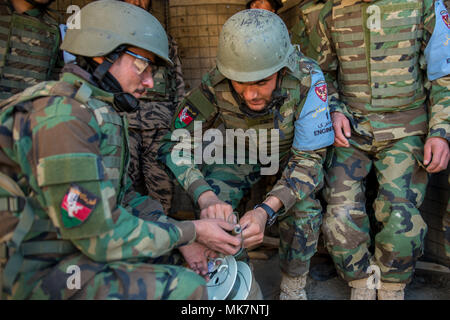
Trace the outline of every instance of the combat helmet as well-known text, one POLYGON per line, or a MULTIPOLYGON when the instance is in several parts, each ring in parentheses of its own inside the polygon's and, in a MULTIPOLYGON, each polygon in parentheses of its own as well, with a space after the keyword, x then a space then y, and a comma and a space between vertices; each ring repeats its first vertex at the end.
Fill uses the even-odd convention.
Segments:
POLYGON ((165 31, 157 19, 148 12, 137 6, 122 1, 106 0, 100 0, 89 3, 80 10, 80 28, 69 29, 60 48, 75 55, 90 57, 97 57, 106 56, 117 48, 124 45, 128 46, 141 48, 153 53, 167 64, 174 65, 169 57, 168 39, 165 31))
MULTIPOLYGON (((276 12, 281 8, 283 7, 283 3, 282 0, 268 0, 271 4, 275 11, 276 12)), ((250 0, 252 1, 247 1, 246 6, 247 9, 250 9, 250 6, 253 1, 256 1, 254 0, 250 0)))
POLYGON ((286 67, 294 73, 298 67, 295 48, 291 43, 287 27, 278 15, 266 10, 256 9, 242 10, 229 18, 223 26, 219 37, 219 41, 217 57, 217 66, 220 72, 228 79, 241 82, 259 81, 277 72, 286 67))

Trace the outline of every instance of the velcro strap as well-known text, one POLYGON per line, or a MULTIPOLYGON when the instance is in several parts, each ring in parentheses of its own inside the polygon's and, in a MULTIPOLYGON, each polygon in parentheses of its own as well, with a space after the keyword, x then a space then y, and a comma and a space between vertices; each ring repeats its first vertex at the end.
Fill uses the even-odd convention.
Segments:
POLYGON ((192 91, 192 92, 187 98, 202 114, 206 120, 207 121, 209 121, 216 113, 217 109, 215 105, 209 101, 202 92, 200 88, 198 88, 192 91))
POLYGON ((67 254, 75 252, 77 250, 71 242, 60 240, 55 240, 53 241, 39 241, 25 242, 21 245, 19 250, 23 256, 32 255, 55 254, 67 254))
POLYGON ((0 197, 0 211, 18 212, 22 211, 25 205, 26 200, 24 198, 20 197, 0 197))
POLYGON ((79 181, 92 181, 101 180, 104 178, 104 174, 101 163, 100 158, 93 154, 83 154, 78 154, 59 155, 40 159, 38 166, 38 182, 40 186, 44 186, 67 183, 71 183, 79 181))

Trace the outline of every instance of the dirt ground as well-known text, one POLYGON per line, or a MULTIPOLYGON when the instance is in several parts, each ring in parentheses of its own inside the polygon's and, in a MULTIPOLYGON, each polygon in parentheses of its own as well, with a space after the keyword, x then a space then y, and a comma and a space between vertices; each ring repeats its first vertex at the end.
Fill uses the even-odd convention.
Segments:
MULTIPOLYGON (((416 270, 412 283, 408 284, 405 290, 405 300, 450 300, 450 274, 420 270, 416 270)), ((281 279, 278 256, 276 253, 268 260, 260 260, 252 259, 251 262, 254 267, 255 276, 260 286, 265 300, 279 300, 279 287, 281 279)), ((324 281, 313 280, 310 276, 308 279, 306 290, 309 300, 347 300, 350 296, 350 289, 345 282, 341 278, 336 276, 331 279, 324 281)), ((311 267, 325 261, 322 257, 316 256, 312 258, 311 267)))

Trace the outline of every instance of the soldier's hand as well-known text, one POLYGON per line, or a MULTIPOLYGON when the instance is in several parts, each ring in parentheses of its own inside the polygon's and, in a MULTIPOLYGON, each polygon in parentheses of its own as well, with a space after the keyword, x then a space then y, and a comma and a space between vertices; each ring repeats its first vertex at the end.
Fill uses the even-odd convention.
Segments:
POLYGON ((267 220, 268 216, 265 210, 261 208, 256 208, 258 209, 251 210, 245 213, 243 217, 239 221, 242 228, 242 236, 244 240, 244 248, 250 248, 262 243, 264 236, 265 227, 267 220))
POLYGON ((343 114, 339 112, 332 112, 331 114, 332 120, 335 136, 334 146, 339 147, 349 147, 350 145, 347 139, 351 137, 351 130, 350 123, 346 116, 343 114))
POLYGON ((221 219, 230 223, 236 224, 237 220, 236 216, 233 214, 233 210, 232 206, 223 201, 219 199, 215 193, 211 191, 208 191, 201 194, 198 200, 198 203, 201 210, 200 215, 200 219, 221 219))
POLYGON ((220 219, 201 219, 199 220, 194 220, 193 222, 195 226, 197 236, 196 241, 215 251, 229 255, 234 255, 240 250, 241 240, 240 236, 233 236, 226 231, 232 231, 235 225, 227 222, 220 219))
POLYGON ((182 254, 188 265, 193 271, 199 274, 206 278, 206 281, 210 281, 208 277, 205 277, 208 272, 208 267, 207 262, 208 258, 214 259, 218 257, 217 253, 203 245, 195 241, 194 243, 180 247, 178 248, 182 254))
POLYGON ((432 173, 436 173, 446 169, 449 161, 450 155, 449 146, 448 142, 444 138, 436 137, 432 137, 427 139, 424 148, 424 165, 428 167, 426 167, 427 172, 432 173))

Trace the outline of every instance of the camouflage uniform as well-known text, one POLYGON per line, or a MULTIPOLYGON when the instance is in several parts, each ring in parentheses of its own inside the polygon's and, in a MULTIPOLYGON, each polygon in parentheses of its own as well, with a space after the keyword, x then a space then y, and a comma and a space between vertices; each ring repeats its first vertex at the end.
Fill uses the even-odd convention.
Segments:
MULTIPOLYGON (((316 251, 318 235, 322 219, 320 202, 315 198, 315 193, 323 184, 323 176, 322 165, 327 146, 332 143, 333 137, 324 145, 319 145, 319 137, 333 135, 325 96, 322 106, 310 97, 315 96, 319 90, 320 84, 314 80, 323 75, 315 62, 305 57, 297 51, 300 72, 296 76, 288 72, 284 77, 280 74, 282 102, 269 114, 257 117, 249 117, 240 110, 240 99, 232 88, 230 80, 226 79, 216 68, 204 76, 200 87, 190 92, 177 109, 176 116, 172 121, 171 132, 165 137, 160 152, 161 159, 176 176, 178 181, 196 203, 200 195, 206 191, 212 191, 223 201, 228 202, 235 210, 246 191, 260 179, 262 167, 260 162, 253 164, 249 161, 252 154, 248 146, 257 142, 252 140, 246 145, 247 156, 244 164, 237 164, 235 151, 233 165, 223 158, 223 163, 203 164, 201 168, 194 164, 193 152, 187 159, 189 163, 181 163, 174 159, 171 154, 177 142, 171 141, 171 136, 176 129, 183 128, 187 130, 189 135, 197 135, 195 121, 201 122, 200 128, 204 131, 213 128, 224 134, 226 129, 254 129, 258 132, 262 129, 279 129, 280 134, 279 147, 279 160, 288 164, 281 169, 282 175, 268 195, 278 197, 284 205, 284 211, 278 219, 281 236, 280 253, 280 263, 283 271, 292 276, 304 275, 309 269, 309 260, 316 251), (296 131, 307 127, 306 122, 315 122, 320 128, 310 126, 307 130, 316 130, 316 147, 303 150, 293 147, 293 142, 301 140, 296 131)), ((223 155, 230 151, 223 148, 223 155)))
POLYGON ((293 44, 299 44, 301 50, 305 55, 309 56, 310 54, 308 53, 309 43, 308 39, 309 35, 313 29, 317 22, 320 11, 324 5, 325 0, 304 0, 299 5, 299 9, 300 15, 299 20, 290 31, 291 35, 291 39, 293 44))
POLYGON ((6 236, 9 258, 5 268, 3 289, 11 299, 178 299, 207 298, 204 279, 188 269, 174 265, 179 259, 169 255, 173 249, 191 242, 195 239, 195 228, 192 222, 179 222, 169 218, 162 211, 162 207, 155 201, 131 191, 131 182, 127 174, 129 159, 127 144, 127 121, 112 108, 113 95, 92 85, 89 73, 76 66, 68 66, 60 81, 40 83, 7 100, 0 115, 0 166, 20 187, 23 197, 11 197, 2 184, 0 200, 26 199, 25 207, 1 207, 2 227, 9 223, 15 232, 8 236, 8 230, 1 229, 0 240, 6 236), (77 265, 81 271, 81 290, 70 290, 66 284, 69 279, 68 266, 77 265))
POLYGON ((367 3, 355 0, 345 1, 328 1, 320 13, 319 22, 309 39, 316 52, 313 56, 319 63, 325 74, 330 93, 330 112, 339 111, 350 120, 352 130, 349 148, 338 147, 333 149, 326 175, 326 198, 328 205, 322 228, 327 245, 340 275, 347 281, 367 278, 366 270, 373 262, 380 267, 382 282, 407 283, 411 280, 416 260, 421 256, 427 227, 418 210, 423 200, 427 181, 427 174, 422 165, 424 141, 426 137, 440 137, 449 140, 450 76, 444 76, 430 82, 425 74, 425 60, 423 55, 433 32, 436 20, 444 17, 436 17, 433 1, 380 0, 367 3), (369 220, 365 211, 364 180, 373 165, 380 185, 374 205, 376 219, 383 224, 383 229, 375 236, 375 255, 370 254, 369 220), (368 28, 365 21, 370 19, 367 8, 371 5, 376 5, 380 11, 382 29, 368 28), (425 102, 428 98, 430 103, 428 118, 425 102))
POLYGON ((174 114, 175 109, 185 94, 185 86, 182 74, 181 66, 181 62, 178 56, 178 47, 175 41, 169 35, 169 57, 174 63, 174 67, 161 67, 154 79, 154 87, 147 90, 147 94, 140 100, 140 108, 137 112, 127 114, 129 121, 130 152, 131 160, 129 170, 129 174, 137 191, 143 194, 147 194, 160 202, 163 206, 166 213, 169 213, 172 199, 174 186, 172 178, 168 176, 163 165, 157 161, 157 154, 162 138, 169 130, 170 126, 170 122, 174 114))
POLYGON ((41 12, 39 9, 31 9, 22 14, 18 14, 5 0, 0 3, 0 102, 16 93, 20 92, 26 88, 45 80, 56 80, 57 75, 54 69, 58 59, 58 50, 60 42, 60 36, 57 23, 46 13, 41 12))

